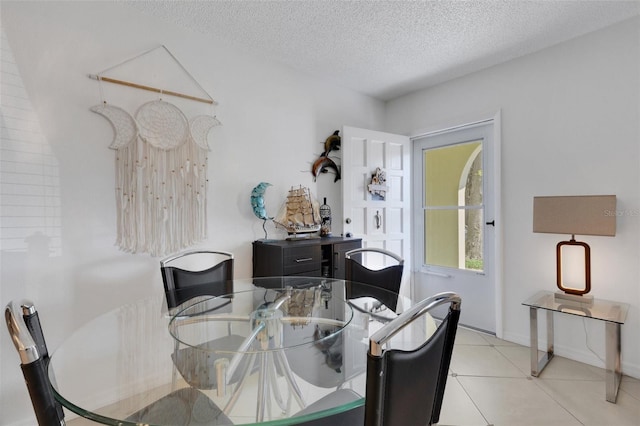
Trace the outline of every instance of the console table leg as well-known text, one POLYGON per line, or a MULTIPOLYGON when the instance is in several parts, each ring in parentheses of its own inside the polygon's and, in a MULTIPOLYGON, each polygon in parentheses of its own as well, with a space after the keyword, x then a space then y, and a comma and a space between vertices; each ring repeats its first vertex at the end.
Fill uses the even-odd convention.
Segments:
POLYGON ((547 362, 553 357, 554 351, 554 322, 553 311, 546 311, 547 317, 547 358, 548 356, 547 362))
POLYGON ((531 374, 534 377, 538 377, 539 375, 553 357, 554 349, 553 345, 554 339, 553 311, 546 311, 547 315, 547 325, 546 336, 547 346, 545 354, 539 360, 538 349, 538 329, 537 308, 530 307, 530 328, 531 374))
POLYGON ((605 322, 606 348, 606 400, 615 404, 622 375, 621 372, 621 327, 619 323, 609 322, 605 322))

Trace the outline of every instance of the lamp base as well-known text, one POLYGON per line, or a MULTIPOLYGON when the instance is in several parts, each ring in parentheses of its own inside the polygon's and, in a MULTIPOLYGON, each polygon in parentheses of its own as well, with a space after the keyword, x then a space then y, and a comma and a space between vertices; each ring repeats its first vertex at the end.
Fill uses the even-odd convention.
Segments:
POLYGON ((576 295, 567 293, 560 291, 555 291, 554 298, 556 302, 565 302, 569 301, 581 303, 590 306, 593 304, 594 297, 591 295, 586 294, 582 295, 576 295))
POLYGON ((558 243, 556 247, 557 285, 558 289, 566 293, 573 295, 584 295, 590 292, 591 288, 590 263, 590 249, 589 245, 583 242, 576 241, 573 234, 570 241, 562 241, 558 243), (582 247, 584 251, 584 277, 585 285, 583 289, 577 288, 567 288, 564 284, 564 280, 562 266, 563 249, 568 250, 574 250, 571 248, 577 248, 582 247))

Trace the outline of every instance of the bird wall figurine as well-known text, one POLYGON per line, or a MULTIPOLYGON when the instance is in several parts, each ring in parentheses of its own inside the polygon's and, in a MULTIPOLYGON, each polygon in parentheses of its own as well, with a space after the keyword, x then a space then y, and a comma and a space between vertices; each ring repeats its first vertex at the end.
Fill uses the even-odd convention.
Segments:
POLYGON ((330 168, 335 172, 336 176, 334 179, 334 182, 337 182, 341 177, 339 169, 337 165, 333 160, 328 157, 323 155, 318 158, 312 165, 312 173, 314 177, 314 182, 320 173, 327 173, 330 168))
POLYGON ((336 151, 340 149, 341 142, 341 138, 339 135, 339 130, 335 130, 334 133, 327 138, 324 143, 324 151, 322 156, 327 156, 330 151, 334 150, 336 151))
POLYGON ((341 138, 339 135, 339 130, 335 130, 334 133, 327 138, 324 143, 324 151, 317 160, 313 163, 311 171, 315 181, 320 173, 327 173, 329 169, 334 171, 336 176, 333 182, 337 182, 341 177, 339 167, 328 155, 331 151, 339 151, 341 143, 341 138))

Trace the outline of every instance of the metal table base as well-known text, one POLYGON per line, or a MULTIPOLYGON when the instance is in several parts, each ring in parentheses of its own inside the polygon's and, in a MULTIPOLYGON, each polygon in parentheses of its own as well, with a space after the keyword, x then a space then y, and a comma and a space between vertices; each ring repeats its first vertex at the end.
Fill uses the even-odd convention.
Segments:
MULTIPOLYGON (((538 377, 554 355, 554 323, 553 312, 576 315, 576 311, 586 311, 582 309, 565 311, 562 305, 556 306, 549 303, 540 303, 546 296, 547 300, 550 292, 541 292, 539 300, 534 297, 523 303, 529 307, 530 329, 530 341, 531 373, 532 377, 538 377), (538 309, 544 309, 546 313, 546 350, 540 358, 538 343, 538 309)), ((606 354, 605 361, 606 375, 605 379, 606 385, 606 400, 612 403, 616 402, 618 392, 621 380, 621 326, 626 316, 627 305, 622 304, 607 306, 610 311, 623 309, 622 315, 618 312, 611 316, 594 314, 589 310, 589 315, 579 314, 585 318, 597 319, 605 322, 605 336, 606 354)), ((596 311, 597 307, 591 310, 596 311)))

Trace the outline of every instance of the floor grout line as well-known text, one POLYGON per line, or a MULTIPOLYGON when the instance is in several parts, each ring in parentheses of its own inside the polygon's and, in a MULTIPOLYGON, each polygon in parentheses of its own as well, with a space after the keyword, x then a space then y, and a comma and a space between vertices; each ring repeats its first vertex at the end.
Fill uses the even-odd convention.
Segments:
MULTIPOLYGON (((479 336, 472 336, 466 335, 463 342, 456 342, 455 346, 459 347, 464 346, 467 353, 474 351, 468 347, 490 347, 498 353, 490 356, 492 357, 495 355, 499 358, 505 360, 518 371, 523 373, 523 377, 503 376, 492 374, 489 375, 476 373, 472 374, 460 374, 451 369, 450 374, 456 381, 468 400, 482 418, 486 425, 490 425, 487 415, 483 411, 480 403, 473 399, 469 390, 465 387, 461 378, 472 378, 496 380, 503 379, 523 379, 533 381, 535 388, 551 400, 558 409, 567 414, 576 424, 583 425, 587 424, 591 425, 595 423, 584 416, 584 412, 580 417, 584 419, 582 421, 578 416, 580 413, 574 403, 568 399, 565 401, 556 394, 552 387, 544 386, 545 383, 549 384, 556 383, 565 383, 565 386, 574 386, 569 384, 574 384, 580 388, 581 384, 592 383, 590 386, 602 385, 603 389, 602 398, 605 399, 604 390, 606 383, 606 377, 598 378, 580 377, 580 370, 577 370, 576 377, 562 377, 558 378, 550 377, 532 377, 529 371, 523 371, 522 366, 523 365, 522 355, 519 350, 508 353, 509 349, 505 348, 527 348, 521 345, 511 344, 506 344, 502 345, 495 341, 495 338, 489 339, 482 334, 469 330, 469 333, 479 334, 479 336), (481 341, 475 342, 472 340, 480 338, 486 342, 484 345, 481 341)), ((625 390, 621 384, 618 395, 618 403, 620 399, 622 393, 627 403, 623 406, 619 406, 612 405, 611 408, 615 408, 611 413, 617 413, 619 408, 619 414, 612 414, 611 422, 607 424, 628 424, 628 419, 629 415, 633 416, 636 412, 636 408, 629 407, 628 396, 633 401, 640 401, 640 395, 637 391, 636 379, 627 376, 623 376, 622 381, 624 383, 626 377, 630 381, 628 387, 630 391, 625 390)), ((602 370, 601 367, 593 366, 568 359, 568 361, 602 370)), ((455 423, 448 422, 446 426, 455 426, 455 423)), ((492 351, 483 351, 482 354, 490 354, 492 351)), ((459 363, 458 368, 465 369, 459 363)), ((468 359, 464 362, 473 362, 468 359)), ((466 383, 471 384, 468 380, 466 383)), ((607 414, 609 410, 607 407, 607 414)))

